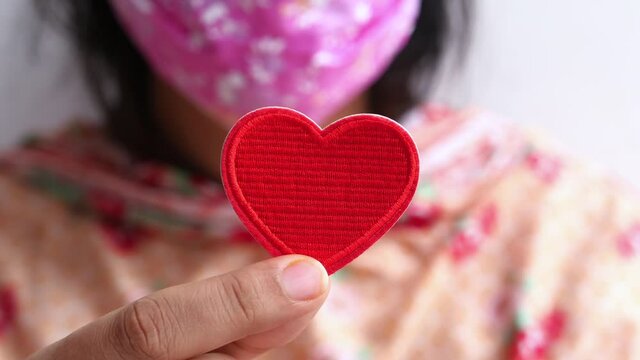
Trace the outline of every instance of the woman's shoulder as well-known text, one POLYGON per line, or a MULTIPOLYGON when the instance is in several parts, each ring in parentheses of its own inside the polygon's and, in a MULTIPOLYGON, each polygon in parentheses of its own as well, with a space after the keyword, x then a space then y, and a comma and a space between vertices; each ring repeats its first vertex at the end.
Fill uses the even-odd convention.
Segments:
POLYGON ((535 177, 551 186, 564 174, 568 174, 567 179, 591 183, 614 190, 619 193, 631 194, 632 199, 640 192, 630 184, 613 173, 591 162, 590 159, 577 157, 558 139, 553 138, 540 129, 532 129, 524 126, 495 112, 478 108, 466 108, 456 109, 440 105, 424 104, 406 115, 403 119, 402 123, 412 135, 421 154, 422 170, 428 178, 443 179, 443 185, 457 183, 468 185, 483 179, 488 175, 500 175, 512 174, 514 170, 526 168, 535 177), (457 177, 448 176, 453 174, 457 177))
POLYGON ((75 154, 87 154, 86 149, 77 143, 73 144, 67 140, 72 136, 89 140, 92 136, 97 137, 101 130, 93 125, 75 122, 62 129, 51 134, 42 136, 29 135, 18 145, 0 152, 0 249, 0 253, 8 256, 7 262, 21 261, 19 254, 27 255, 46 252, 49 247, 61 243, 51 240, 55 238, 59 240, 72 238, 84 221, 82 217, 76 216, 80 209, 74 208, 81 196, 81 190, 65 180, 65 176, 57 176, 56 169, 61 169, 65 166, 74 166, 72 161, 63 155, 76 145, 75 154))
POLYGON ((93 161, 91 157, 94 152, 91 148, 105 146, 100 140, 104 133, 100 127, 89 122, 71 121, 62 128, 47 134, 30 134, 26 136, 16 145, 0 152, 0 224, 5 225, 0 228, 13 227, 23 224, 36 224, 44 222, 54 213, 61 213, 65 208, 60 204, 62 200, 72 203, 79 196, 79 190, 74 188, 64 181, 64 176, 55 176, 64 169, 93 161))
POLYGON ((613 260, 640 255, 640 192, 637 187, 584 159, 577 158, 552 139, 542 133, 523 128, 504 118, 487 111, 473 109, 457 110, 428 105, 409 115, 407 126, 416 140, 421 156, 421 182, 412 206, 404 216, 404 225, 426 226, 428 232, 437 222, 432 218, 457 219, 465 226, 476 223, 481 224, 485 214, 491 214, 493 232, 506 228, 515 229, 517 223, 531 237, 541 234, 536 244, 558 249, 557 237, 562 237, 565 244, 583 244, 601 254, 611 254, 613 260))

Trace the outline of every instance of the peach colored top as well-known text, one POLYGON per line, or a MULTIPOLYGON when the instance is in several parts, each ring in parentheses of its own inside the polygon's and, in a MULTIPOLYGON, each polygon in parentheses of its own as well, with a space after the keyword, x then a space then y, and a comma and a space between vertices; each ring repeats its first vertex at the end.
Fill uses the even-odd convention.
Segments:
MULTIPOLYGON (((357 260, 334 275, 330 297, 309 329, 291 345, 265 355, 264 359, 581 359, 640 359, 640 207, 635 190, 557 153, 497 117, 481 111, 455 111, 429 106, 414 111, 405 121, 421 152, 423 175, 414 203, 393 230, 357 260)), ((107 140, 99 128, 78 124, 53 136, 31 140, 24 146, 0 155, 0 359, 20 359, 100 316, 157 289, 230 271, 266 257, 267 253, 248 239, 217 185, 162 164, 137 161, 107 140)))

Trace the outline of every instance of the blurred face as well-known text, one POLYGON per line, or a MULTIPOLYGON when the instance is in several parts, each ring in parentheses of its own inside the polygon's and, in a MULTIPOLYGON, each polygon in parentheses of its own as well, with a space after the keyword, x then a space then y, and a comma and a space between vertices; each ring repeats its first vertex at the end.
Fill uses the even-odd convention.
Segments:
POLYGON ((250 111, 263 106, 288 106, 303 112, 322 124, 357 95, 362 93, 384 70, 411 35, 419 8, 420 0, 187 0, 175 1, 147 0, 110 0, 122 23, 159 78, 161 85, 173 89, 224 128, 229 128, 237 118, 250 111))

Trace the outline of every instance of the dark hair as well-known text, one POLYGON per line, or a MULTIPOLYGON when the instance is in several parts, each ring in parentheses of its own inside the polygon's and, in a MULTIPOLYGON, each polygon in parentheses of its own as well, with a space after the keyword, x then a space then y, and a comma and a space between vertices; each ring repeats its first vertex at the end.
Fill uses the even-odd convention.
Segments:
MULTIPOLYGON (((160 137, 154 122, 150 104, 150 85, 151 75, 147 64, 119 24, 107 0, 34 0, 37 7, 43 18, 63 26, 68 31, 79 57, 87 82, 107 121, 107 128, 111 135, 139 155, 165 158, 170 157, 167 151, 158 151, 166 148, 166 143, 160 137)), ((385 73, 370 89, 370 103, 374 112, 395 118, 420 102, 426 97, 440 61, 449 43, 455 44, 457 50, 463 50, 468 42, 471 16, 471 0, 422 0, 422 5, 416 29, 405 48, 399 53, 385 73)), ((457 51, 461 57, 464 51, 457 51)))

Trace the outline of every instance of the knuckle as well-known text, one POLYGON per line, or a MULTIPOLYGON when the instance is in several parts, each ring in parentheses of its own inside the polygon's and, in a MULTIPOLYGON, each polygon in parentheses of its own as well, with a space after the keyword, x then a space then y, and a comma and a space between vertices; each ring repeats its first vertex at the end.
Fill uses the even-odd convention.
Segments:
POLYGON ((258 302, 254 300, 257 294, 251 283, 246 281, 235 274, 230 274, 222 279, 219 287, 221 294, 223 307, 228 321, 231 325, 240 326, 243 324, 252 324, 256 321, 257 315, 257 311, 256 306, 258 302))
POLYGON ((132 354, 135 358, 159 360, 168 358, 168 349, 166 345, 168 339, 165 333, 167 326, 162 306, 158 300, 148 297, 136 301, 123 311, 119 341, 121 349, 127 354, 132 354))

